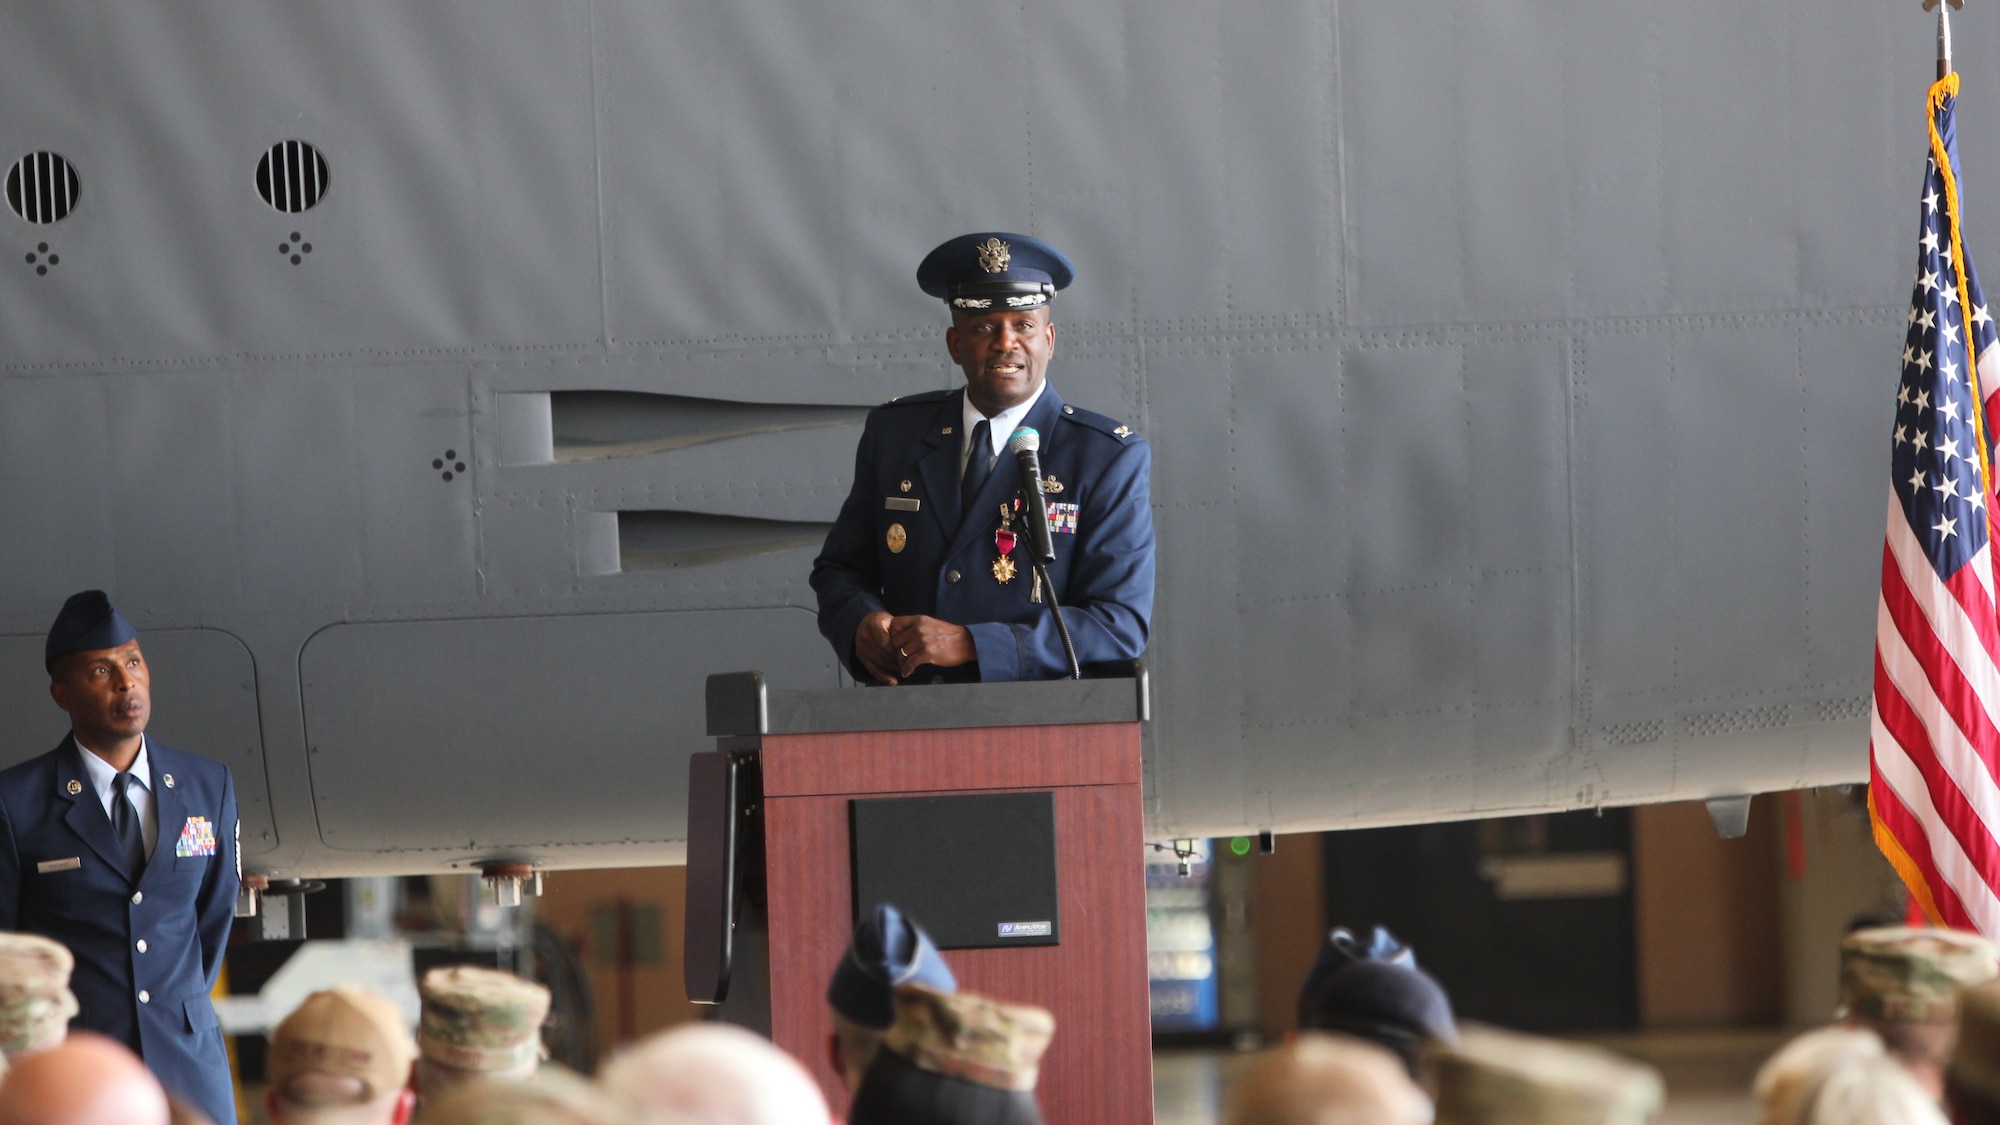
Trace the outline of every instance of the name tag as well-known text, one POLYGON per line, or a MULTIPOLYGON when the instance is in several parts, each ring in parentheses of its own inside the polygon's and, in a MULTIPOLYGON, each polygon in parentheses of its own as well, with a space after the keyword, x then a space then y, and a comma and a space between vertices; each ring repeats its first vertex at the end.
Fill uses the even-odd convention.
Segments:
POLYGON ((80 857, 70 857, 68 858, 38 862, 36 871, 40 874, 46 874, 80 869, 81 865, 80 857))
POLYGON ((211 856, 215 854, 216 844, 213 825, 202 816, 188 817, 176 843, 175 856, 182 858, 211 856))
POLYGON ((921 509, 921 500, 916 498, 900 497, 886 497, 885 502, 885 509, 890 510, 915 512, 921 509))

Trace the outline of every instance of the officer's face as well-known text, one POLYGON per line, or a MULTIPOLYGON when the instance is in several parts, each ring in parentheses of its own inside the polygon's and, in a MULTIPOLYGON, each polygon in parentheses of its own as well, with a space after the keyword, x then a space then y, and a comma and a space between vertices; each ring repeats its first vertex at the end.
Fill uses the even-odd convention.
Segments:
POLYGON ((949 354, 965 373, 968 397, 981 412, 989 417, 1031 399, 1044 384, 1047 365, 1054 352, 1055 331, 1047 307, 1034 309, 973 315, 954 313, 954 324, 945 334, 949 354))
POLYGON ((143 733, 150 715, 150 673, 136 639, 117 648, 70 654, 58 664, 51 692, 58 706, 70 715, 74 729, 83 741, 107 744, 143 733))

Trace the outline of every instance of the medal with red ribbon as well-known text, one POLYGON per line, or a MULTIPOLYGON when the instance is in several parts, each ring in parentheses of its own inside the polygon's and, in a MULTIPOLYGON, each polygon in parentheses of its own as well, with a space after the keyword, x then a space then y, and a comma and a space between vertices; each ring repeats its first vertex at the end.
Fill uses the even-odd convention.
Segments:
POLYGON ((1010 556, 1016 541, 1016 534, 1013 529, 1016 502, 1001 504, 1001 521, 995 533, 996 559, 993 564, 992 571, 996 581, 1002 584, 1010 582, 1016 576, 1017 566, 1010 556))

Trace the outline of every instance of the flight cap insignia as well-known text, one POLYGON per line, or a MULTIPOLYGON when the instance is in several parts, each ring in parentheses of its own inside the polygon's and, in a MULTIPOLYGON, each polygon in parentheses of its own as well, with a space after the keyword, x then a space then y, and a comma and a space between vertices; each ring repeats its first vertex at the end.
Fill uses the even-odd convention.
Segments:
POLYGON ((907 532, 903 525, 897 523, 889 525, 886 535, 886 544, 891 553, 901 553, 907 545, 907 532))
POLYGON ((80 794, 82 787, 80 781, 72 779, 65 786, 67 793, 72 796, 80 794))
POLYGON ((980 268, 990 274, 1007 271, 1012 255, 1008 244, 996 237, 991 237, 977 247, 977 251, 980 268))

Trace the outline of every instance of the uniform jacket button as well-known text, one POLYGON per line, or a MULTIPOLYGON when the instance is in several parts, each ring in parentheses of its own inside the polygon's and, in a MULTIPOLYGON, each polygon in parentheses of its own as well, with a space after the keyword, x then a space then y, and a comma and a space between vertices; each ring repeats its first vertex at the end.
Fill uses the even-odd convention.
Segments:
POLYGON ((958 583, 961 578, 961 573, 956 569, 950 569, 945 576, 948 583, 958 583))
POLYGON ((135 892, 131 897, 131 902, 135 905, 143 903, 144 897, 143 892, 135 892))
POLYGON ((141 990, 138 994, 138 999, 141 1004, 150 1004, 150 993, 146 990, 141 990))
POLYGON ((140 939, 135 943, 137 952, 144 954, 148 949, 148 944, 145 939, 140 939))

